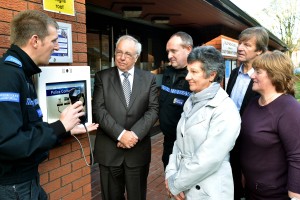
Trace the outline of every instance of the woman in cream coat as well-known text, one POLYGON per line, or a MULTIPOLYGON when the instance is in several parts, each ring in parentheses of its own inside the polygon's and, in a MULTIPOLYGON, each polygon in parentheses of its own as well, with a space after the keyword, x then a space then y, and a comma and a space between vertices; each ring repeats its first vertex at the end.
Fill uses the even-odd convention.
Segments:
POLYGON ((188 58, 188 72, 186 79, 189 83, 192 94, 185 103, 182 115, 177 127, 177 139, 174 144, 173 151, 170 157, 169 163, 166 168, 166 186, 169 196, 177 200, 187 199, 188 200, 232 200, 234 191, 231 167, 229 161, 229 152, 233 147, 240 130, 240 115, 235 105, 224 90, 221 88, 220 83, 223 79, 224 75, 224 62, 221 53, 213 47, 209 46, 202 46, 193 49, 188 58))

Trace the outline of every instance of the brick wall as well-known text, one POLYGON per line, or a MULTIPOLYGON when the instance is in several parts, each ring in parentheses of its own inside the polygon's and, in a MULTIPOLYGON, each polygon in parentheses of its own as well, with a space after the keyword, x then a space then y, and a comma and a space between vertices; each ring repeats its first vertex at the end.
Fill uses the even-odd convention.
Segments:
MULTIPOLYGON (((49 200, 61 199, 65 200, 84 199, 91 199, 91 184, 90 167, 87 167, 84 162, 79 144, 73 137, 70 137, 59 146, 51 150, 50 153, 49 159, 41 164, 39 168, 41 179, 41 183, 48 194, 49 200)), ((72 24, 73 63, 64 65, 82 66, 87 65, 87 53, 86 30, 86 17, 85 0, 75 0, 75 16, 70 16, 51 12, 43 11, 43 0, 0 0, 0 57, 5 52, 10 45, 9 37, 10 33, 10 22, 15 14, 23 10, 33 9, 42 11, 54 18, 59 22, 63 22, 72 24)), ((84 149, 86 156, 89 163, 90 157, 90 151, 87 137, 84 135, 79 137, 84 149)))

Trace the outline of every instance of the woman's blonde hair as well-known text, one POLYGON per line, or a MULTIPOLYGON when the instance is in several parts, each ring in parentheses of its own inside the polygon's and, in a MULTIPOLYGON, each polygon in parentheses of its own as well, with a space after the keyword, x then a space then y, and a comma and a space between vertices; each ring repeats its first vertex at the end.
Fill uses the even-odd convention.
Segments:
POLYGON ((295 82, 294 77, 294 72, 293 74, 294 68, 293 63, 289 57, 283 53, 277 50, 276 50, 272 52, 267 52, 259 56, 255 59, 253 63, 253 67, 255 70, 260 69, 266 70, 269 77, 277 92, 280 92, 290 94, 294 96, 295 94, 295 90, 294 86, 295 82))

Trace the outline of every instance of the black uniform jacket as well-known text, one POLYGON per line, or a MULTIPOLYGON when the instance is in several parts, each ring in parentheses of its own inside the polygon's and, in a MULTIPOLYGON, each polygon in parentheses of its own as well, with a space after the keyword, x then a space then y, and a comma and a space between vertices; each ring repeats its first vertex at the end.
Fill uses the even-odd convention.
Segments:
POLYGON ((159 103, 159 115, 160 127, 163 133, 172 136, 176 137, 176 130, 177 124, 181 116, 183 110, 183 106, 188 97, 190 96, 191 92, 189 88, 189 85, 185 78, 187 74, 187 68, 179 69, 175 69, 172 67, 168 67, 163 76, 162 84, 160 92, 159 103))
POLYGON ((62 123, 58 121, 51 124, 42 121, 42 112, 39 106, 35 89, 32 80, 32 75, 41 72, 37 65, 32 60, 22 49, 15 45, 12 46, 0 60, 0 185, 11 185, 27 181, 33 179, 38 173, 38 164, 42 162, 48 156, 48 150, 54 146, 57 142, 59 137, 65 134, 65 129, 62 123))

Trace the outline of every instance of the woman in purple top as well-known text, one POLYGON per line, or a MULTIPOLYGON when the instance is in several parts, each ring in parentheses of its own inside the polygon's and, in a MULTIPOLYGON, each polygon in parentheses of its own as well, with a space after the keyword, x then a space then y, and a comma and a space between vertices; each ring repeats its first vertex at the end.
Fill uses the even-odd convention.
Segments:
POLYGON ((240 155, 242 168, 242 172, 244 176, 244 184, 247 191, 247 199, 252 200, 279 200, 300 199, 300 105, 294 97, 294 84, 293 65, 289 57, 278 51, 263 54, 257 57, 253 64, 255 71, 251 77, 253 80, 253 85, 252 89, 262 96, 253 99, 246 108, 242 118, 241 135, 241 150, 240 155))

